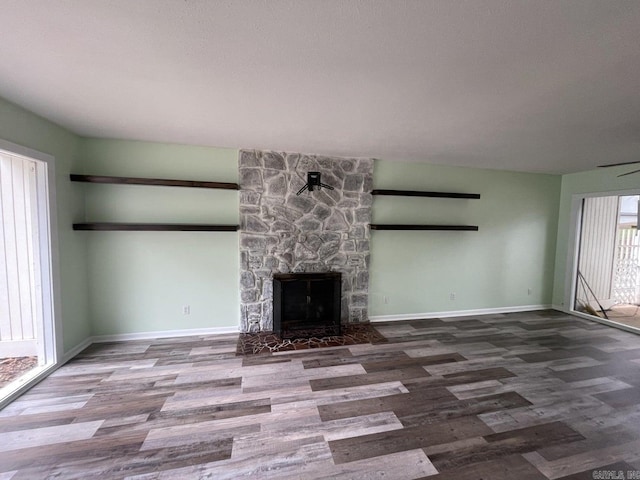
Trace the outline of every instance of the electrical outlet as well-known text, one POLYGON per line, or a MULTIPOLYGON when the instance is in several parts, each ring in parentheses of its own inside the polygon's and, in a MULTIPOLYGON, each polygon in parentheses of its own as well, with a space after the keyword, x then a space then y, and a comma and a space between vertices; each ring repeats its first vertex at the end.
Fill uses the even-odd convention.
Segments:
POLYGON ((451 301, 455 301, 456 299, 456 294, 452 292, 451 294, 450 292, 450 299, 451 301))
POLYGON ((190 305, 184 305, 183 308, 183 315, 190 315, 190 305))
POLYGON ((384 304, 388 304, 389 302, 389 298, 388 296, 384 296, 383 299, 384 304))
POLYGON ((533 288, 528 288, 527 293, 528 295, 532 295, 533 290, 531 289, 533 288))

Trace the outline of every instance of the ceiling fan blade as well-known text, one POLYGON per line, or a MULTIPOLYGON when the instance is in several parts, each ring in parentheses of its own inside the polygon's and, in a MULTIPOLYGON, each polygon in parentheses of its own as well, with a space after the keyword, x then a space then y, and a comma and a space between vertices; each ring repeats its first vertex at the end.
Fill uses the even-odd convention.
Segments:
POLYGON ((620 177, 636 173, 640 172, 640 169, 636 169, 638 170, 634 170, 623 174, 618 175, 618 177, 620 177))
POLYGON ((640 163, 640 161, 628 161, 630 162, 626 162, 616 163, 612 164, 598 165, 598 168, 604 168, 620 166, 627 165, 636 164, 640 163))

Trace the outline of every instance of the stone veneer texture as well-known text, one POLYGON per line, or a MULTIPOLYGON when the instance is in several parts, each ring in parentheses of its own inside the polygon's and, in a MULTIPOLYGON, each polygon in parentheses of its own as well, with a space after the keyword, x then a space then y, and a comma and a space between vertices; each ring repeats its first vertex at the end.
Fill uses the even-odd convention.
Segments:
POLYGON ((355 323, 367 321, 370 243, 369 226, 371 216, 373 173, 373 159, 340 158, 267 151, 253 151, 241 150, 239 161, 240 195, 240 252, 241 332, 269 331, 273 329, 273 273, 338 271, 342 273, 342 323, 355 323), (322 183, 333 186, 334 190, 325 189, 303 192, 299 197, 295 194, 305 185, 308 171, 321 171, 322 183))

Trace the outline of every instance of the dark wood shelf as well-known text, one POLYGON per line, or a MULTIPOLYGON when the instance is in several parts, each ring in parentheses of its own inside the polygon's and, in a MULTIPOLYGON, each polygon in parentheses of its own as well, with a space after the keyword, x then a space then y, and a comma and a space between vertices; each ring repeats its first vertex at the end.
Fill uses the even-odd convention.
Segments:
POLYGON ((479 230, 478 226, 468 225, 428 225, 406 224, 370 224, 371 230, 411 230, 416 231, 420 230, 437 231, 477 231, 479 230))
POLYGON ((71 181, 92 183, 107 184, 136 185, 167 186, 199 188, 225 189, 238 191, 239 187, 237 183, 214 182, 204 181, 164 179, 129 177, 104 176, 88 175, 70 174, 71 181))
POLYGON ((140 223, 78 223, 73 225, 73 230, 92 231, 207 231, 211 232, 214 231, 218 232, 225 231, 237 231, 240 226, 236 225, 193 224, 162 224, 140 223))
POLYGON ((480 199, 480 194, 470 193, 437 192, 427 191, 399 190, 383 189, 373 189, 372 195, 400 196, 421 197, 444 198, 471 199, 480 199))

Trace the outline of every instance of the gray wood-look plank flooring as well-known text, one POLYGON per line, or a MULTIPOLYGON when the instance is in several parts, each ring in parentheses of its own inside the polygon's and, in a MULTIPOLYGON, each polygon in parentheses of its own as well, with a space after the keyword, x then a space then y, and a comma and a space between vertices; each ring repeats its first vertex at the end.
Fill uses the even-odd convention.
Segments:
POLYGON ((207 336, 95 344, 0 412, 0 479, 175 479, 299 478, 444 479, 577 479, 619 474, 640 476, 640 336, 552 311, 467 317, 463 318, 416 320, 375 324, 388 342, 241 357, 235 354, 237 335, 207 336))

